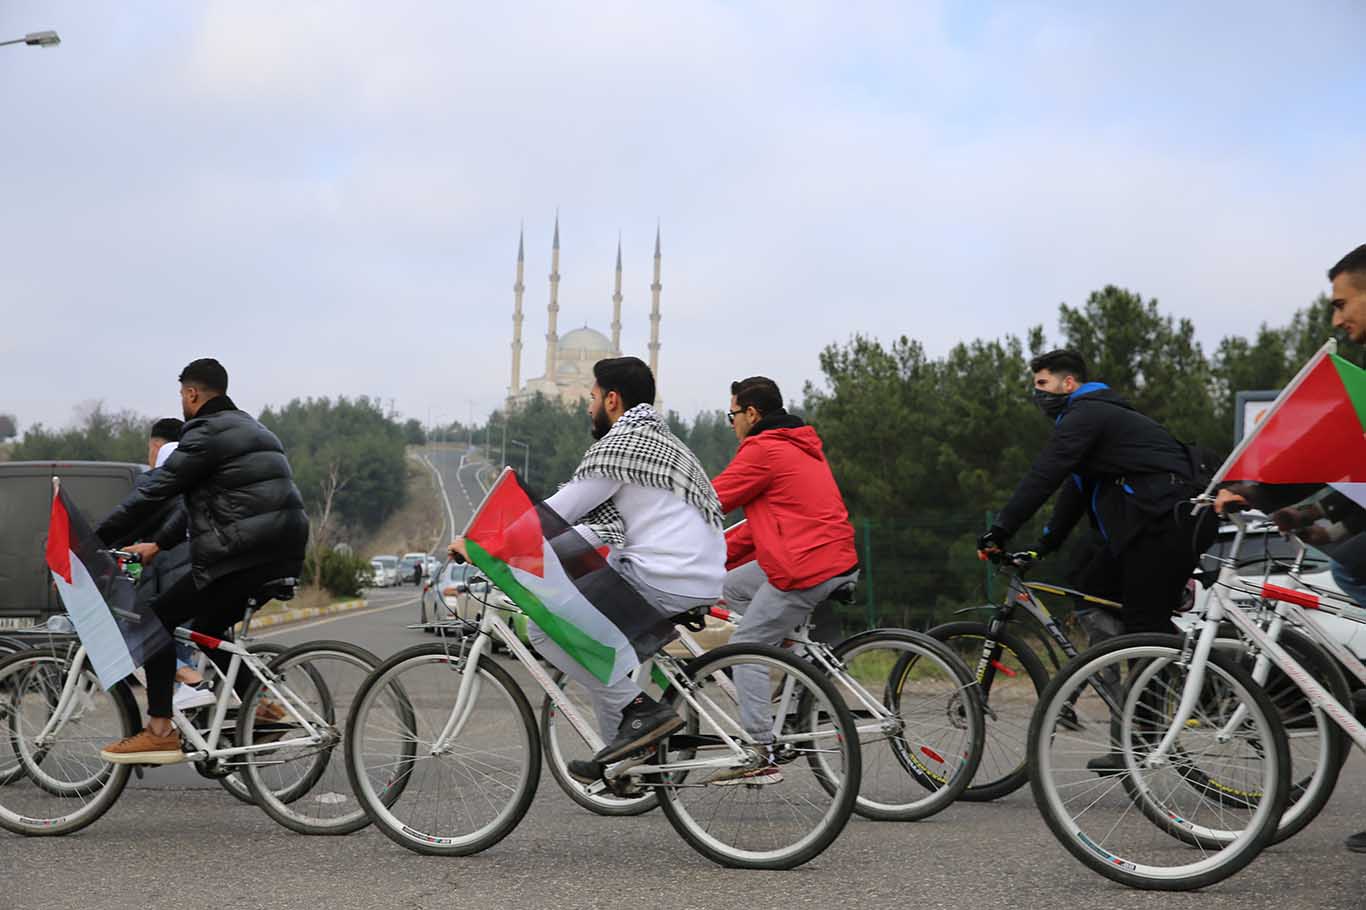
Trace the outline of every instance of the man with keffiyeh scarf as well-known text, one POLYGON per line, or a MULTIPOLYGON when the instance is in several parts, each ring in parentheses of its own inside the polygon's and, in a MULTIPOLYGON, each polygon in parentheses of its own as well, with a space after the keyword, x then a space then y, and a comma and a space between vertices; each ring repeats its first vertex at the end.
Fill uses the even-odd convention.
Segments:
MULTIPOLYGON (((650 368, 637 357, 619 357, 596 362, 589 411, 595 443, 588 449, 570 481, 544 503, 595 546, 610 545, 609 563, 661 616, 670 617, 700 606, 710 606, 720 599, 725 572, 725 544, 719 500, 697 458, 671 431, 653 407, 656 386, 650 368)), ((606 747, 591 760, 570 762, 569 773, 584 784, 600 779, 604 766, 648 746, 682 726, 682 720, 669 705, 650 699, 630 677, 610 686, 602 683, 532 623, 529 636, 540 654, 589 691, 606 747)))

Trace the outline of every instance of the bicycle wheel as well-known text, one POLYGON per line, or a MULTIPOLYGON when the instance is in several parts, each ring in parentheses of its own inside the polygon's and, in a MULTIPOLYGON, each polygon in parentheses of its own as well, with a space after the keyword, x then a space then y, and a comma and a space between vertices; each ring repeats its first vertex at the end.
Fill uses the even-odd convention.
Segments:
POLYGON ((726 867, 788 870, 809 861, 830 845, 847 823, 859 791, 861 761, 855 723, 834 685, 813 665, 779 648, 739 644, 720 647, 687 664, 686 671, 694 686, 686 698, 673 689, 667 695, 685 719, 684 733, 671 735, 657 752, 660 764, 700 761, 716 761, 712 767, 663 772, 645 781, 656 785, 661 807, 674 828, 697 852, 726 867), (780 778, 766 783, 721 782, 716 775, 756 766, 767 758, 758 742, 770 736, 780 778), (738 673, 742 695, 746 681, 780 694, 776 710, 759 695, 756 716, 742 717, 736 695, 738 673), (719 736, 722 732, 747 744, 745 764, 736 764, 732 748, 719 736), (800 760, 818 752, 826 757, 821 764, 800 760))
MULTIPOLYGON (((1342 730, 1323 710, 1313 705, 1289 677, 1273 665, 1262 687, 1275 706, 1286 733, 1291 762, 1290 787, 1287 806, 1272 840, 1273 844, 1282 842, 1305 828, 1326 806, 1336 786, 1342 768, 1350 752, 1349 742, 1342 730)), ((1351 709, 1350 688, 1345 675, 1336 661, 1309 637, 1293 629, 1284 628, 1278 642, 1313 679, 1329 691, 1337 701, 1351 709)), ((1232 644, 1243 668, 1251 674, 1255 662, 1240 641, 1232 644)))
MULTIPOLYGON (((570 760, 591 758, 594 751, 556 709, 548 695, 542 702, 540 714, 540 733, 546 764, 557 784, 576 804, 596 814, 606 816, 635 816, 653 810, 659 802, 653 791, 646 790, 635 796, 620 796, 605 788, 603 784, 583 785, 569 776, 567 766, 570 760)), ((587 692, 561 671, 556 671, 551 678, 563 690, 584 717, 592 718, 593 712, 587 692)))
MULTIPOLYGON (((985 739, 981 701, 975 691, 971 671, 942 644, 920 633, 883 629, 857 635, 837 645, 832 651, 844 668, 831 679, 852 715, 859 733, 862 765, 860 792, 853 811, 869 819, 908 821, 926 818, 949 806, 969 785, 982 757, 985 739)), ((827 783, 838 777, 831 768, 816 778, 827 783)), ((807 760, 823 764, 827 755, 814 751, 807 760)))
POLYGON ((65 721, 56 726, 40 744, 39 738, 53 717, 72 663, 67 651, 31 650, 13 654, 0 662, 0 697, 9 745, 25 772, 0 788, 0 827, 27 836, 51 836, 68 834, 94 822, 114 803, 126 784, 132 767, 106 763, 99 755, 101 747, 134 734, 140 727, 137 705, 123 683, 105 692, 88 665, 82 667, 65 721))
POLYGON ((1269 698, 1233 660, 1211 652, 1196 713, 1181 731, 1163 763, 1148 768, 1145 760, 1170 727, 1162 708, 1179 700, 1188 672, 1181 664, 1183 638, 1174 635, 1142 634, 1116 637, 1086 651, 1066 664, 1045 690, 1030 727, 1028 743, 1032 792, 1053 835, 1082 863, 1110 879, 1137 889, 1190 890, 1219 882, 1244 867, 1270 842, 1286 802, 1289 784, 1289 755, 1282 725, 1269 698), (1192 770, 1216 775, 1248 796, 1233 805, 1217 791, 1192 785, 1192 770), (1126 769, 1102 776, 1087 768, 1087 761, 1114 751, 1125 757, 1126 769), (1096 690, 1099 679, 1120 679, 1112 690, 1122 721, 1112 735, 1110 708, 1096 690), (1063 707, 1072 704, 1081 722, 1079 730, 1060 721, 1063 707), (1241 723, 1225 732, 1234 711, 1244 709, 1241 723))
POLYGON ((357 646, 340 641, 320 641, 298 645, 270 663, 276 689, 289 694, 288 700, 273 693, 255 678, 243 696, 238 718, 238 745, 245 746, 276 744, 273 748, 251 752, 229 759, 243 764, 241 772, 256 804, 278 823, 298 833, 316 835, 344 835, 368 825, 368 817, 349 785, 342 761, 332 761, 334 751, 342 742, 346 721, 360 687, 379 662, 373 654, 357 646), (300 719, 289 712, 287 701, 302 705, 304 719, 314 726, 317 736, 309 736, 300 719))
MULTIPOLYGON (((225 776, 211 775, 225 791, 240 801, 250 805, 256 804, 246 783, 239 772, 235 771, 225 776)), ((286 646, 269 642, 251 643, 247 649, 256 655, 279 655, 288 650, 286 646)), ((207 707, 205 711, 213 711, 213 705, 207 707)), ((216 666, 210 663, 210 667, 216 670, 216 666)))
POLYGON ((439 643, 402 650, 379 666, 361 686, 346 734, 346 764, 352 787, 376 826, 391 840, 417 853, 450 856, 475 854, 494 845, 514 829, 529 808, 539 781, 541 756, 535 717, 525 695, 508 672, 485 653, 472 676, 465 661, 439 643), (470 679, 465 706, 448 743, 438 743, 454 712, 461 684, 470 679))
POLYGON ((1007 630, 991 636, 987 624, 970 621, 945 623, 930 629, 927 634, 945 644, 975 673, 986 654, 993 670, 988 679, 978 678, 985 716, 986 742, 982 759, 972 780, 960 798, 966 801, 990 801, 1012 793, 1028 781, 1028 770, 1026 746, 1029 724, 1041 692, 1048 683, 1049 675, 1040 659, 1022 639, 1007 630))

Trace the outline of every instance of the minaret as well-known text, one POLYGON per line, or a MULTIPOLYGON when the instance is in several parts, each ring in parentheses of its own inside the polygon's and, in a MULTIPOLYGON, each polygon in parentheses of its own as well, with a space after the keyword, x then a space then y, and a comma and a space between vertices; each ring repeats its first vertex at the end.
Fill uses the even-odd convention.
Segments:
POLYGON ((653 266, 653 281, 650 287, 652 299, 652 307, 650 316, 651 328, 649 348, 650 368, 655 377, 657 393, 657 403, 661 400, 658 395, 659 372, 658 367, 660 309, 661 275, 661 254, 660 231, 657 224, 657 230, 653 266))
POLYGON ((614 356, 621 357, 620 335, 621 331, 622 281, 622 268, 621 239, 619 235, 615 272, 614 291, 612 298, 613 306, 613 319, 611 325, 612 335, 611 342, 614 356))
POLYGON ((516 266, 516 279, 513 286, 514 294, 514 312, 513 316, 514 332, 511 347, 512 356, 511 381, 508 394, 509 401, 521 391, 520 373, 522 344, 524 255, 524 231, 519 228, 519 245, 516 266))
POLYGON ((556 212, 552 249, 552 265, 549 277, 550 283, 550 296, 548 308, 548 319, 545 378, 552 383, 556 380, 557 357, 558 349, 557 318, 559 307, 558 301, 559 269, 559 256, 560 250, 558 216, 556 212))

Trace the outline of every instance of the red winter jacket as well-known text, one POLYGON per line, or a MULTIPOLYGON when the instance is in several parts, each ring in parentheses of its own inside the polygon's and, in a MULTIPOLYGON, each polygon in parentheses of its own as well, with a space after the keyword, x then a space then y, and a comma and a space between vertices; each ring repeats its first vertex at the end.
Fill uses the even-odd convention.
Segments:
POLYGON ((733 461, 712 481, 724 512, 743 507, 747 521, 727 536, 727 569, 757 558, 770 583, 782 590, 807 589, 855 568, 858 560, 854 545, 854 534, 841 496, 823 452, 821 441, 812 427, 801 425, 768 429, 743 439, 733 461))

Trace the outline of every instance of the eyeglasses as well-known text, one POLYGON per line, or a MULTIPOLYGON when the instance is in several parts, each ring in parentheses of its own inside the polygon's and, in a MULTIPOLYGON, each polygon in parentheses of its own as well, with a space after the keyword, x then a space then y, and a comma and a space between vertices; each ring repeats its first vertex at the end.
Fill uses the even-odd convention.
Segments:
POLYGON ((734 424, 736 415, 744 413, 747 409, 745 408, 741 408, 736 410, 726 412, 727 421, 732 425, 734 424))

